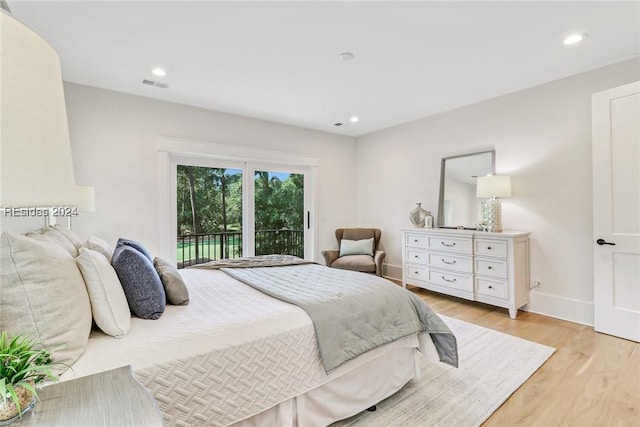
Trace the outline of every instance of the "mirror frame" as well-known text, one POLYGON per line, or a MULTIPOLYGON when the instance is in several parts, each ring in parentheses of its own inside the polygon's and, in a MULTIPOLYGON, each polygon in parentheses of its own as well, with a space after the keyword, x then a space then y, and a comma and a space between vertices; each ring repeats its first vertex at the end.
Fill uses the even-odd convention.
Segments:
POLYGON ((493 150, 489 150, 464 154, 442 158, 441 163, 440 182, 438 206, 437 223, 437 228, 454 229, 458 229, 460 228, 470 230, 475 230, 475 227, 459 226, 446 226, 443 224, 444 220, 444 196, 445 184, 444 186, 446 161, 453 159, 473 156, 477 155, 491 153, 491 169, 490 174, 495 174, 495 164, 496 152, 494 148, 493 150))

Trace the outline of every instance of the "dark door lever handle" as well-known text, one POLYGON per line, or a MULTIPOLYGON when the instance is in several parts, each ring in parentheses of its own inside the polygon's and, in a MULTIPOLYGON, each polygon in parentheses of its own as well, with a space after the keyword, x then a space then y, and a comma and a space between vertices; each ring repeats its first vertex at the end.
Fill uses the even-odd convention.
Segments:
POLYGON ((614 243, 605 241, 604 239, 597 239, 596 243, 599 245, 617 245, 614 243))

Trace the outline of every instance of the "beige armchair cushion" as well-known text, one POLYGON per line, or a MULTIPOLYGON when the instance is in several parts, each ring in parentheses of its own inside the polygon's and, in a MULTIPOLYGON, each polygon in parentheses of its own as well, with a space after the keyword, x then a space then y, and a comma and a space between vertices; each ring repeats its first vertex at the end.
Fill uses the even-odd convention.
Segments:
POLYGON ((376 266, 373 257, 368 255, 347 255, 337 258, 331 265, 331 267, 349 270, 365 272, 376 273, 376 266))

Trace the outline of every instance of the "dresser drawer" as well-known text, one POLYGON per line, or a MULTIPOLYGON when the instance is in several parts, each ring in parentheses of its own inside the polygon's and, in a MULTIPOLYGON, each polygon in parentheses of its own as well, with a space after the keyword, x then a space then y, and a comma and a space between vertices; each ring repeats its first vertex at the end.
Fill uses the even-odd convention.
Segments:
POLYGON ((502 281, 493 281, 488 279, 478 278, 476 280, 476 292, 479 294, 500 298, 508 298, 508 288, 506 282, 502 281))
POLYGON ((446 271, 428 269, 428 281, 435 284, 448 287, 466 291, 473 292, 473 276, 463 274, 446 272, 446 271))
POLYGON ((417 279, 415 280, 427 281, 427 269, 426 267, 411 265, 407 265, 405 269, 406 279, 404 280, 417 279))
POLYGON ((476 274, 490 276, 500 278, 507 278, 507 261, 503 260, 487 258, 476 258, 476 274))
POLYGON ((428 266, 433 267, 447 269, 468 273, 473 273, 473 267, 472 256, 468 256, 449 253, 430 252, 428 255, 428 266))
POLYGON ((423 264, 426 265, 428 259, 426 250, 407 248, 406 253, 406 262, 411 263, 423 264))
POLYGON ((507 254, 507 242, 503 241, 484 239, 475 239, 475 251, 476 255, 487 256, 492 256, 497 257, 506 258, 507 254))
POLYGON ((410 247, 427 248, 427 244, 428 238, 426 235, 420 234, 407 233, 406 236, 406 240, 405 242, 406 246, 410 247))
POLYGON ((473 249, 472 240, 471 238, 452 237, 438 236, 429 236, 428 241, 428 248, 433 250, 446 251, 454 251, 460 253, 467 254, 471 254, 473 249))

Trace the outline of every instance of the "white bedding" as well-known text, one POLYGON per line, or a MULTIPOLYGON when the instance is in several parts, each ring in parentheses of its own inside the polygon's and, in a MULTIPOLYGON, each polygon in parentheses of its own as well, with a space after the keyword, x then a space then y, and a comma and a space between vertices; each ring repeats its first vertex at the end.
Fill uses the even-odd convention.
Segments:
MULTIPOLYGON (((131 365, 137 377, 154 394, 168 426, 223 426, 243 420, 318 387, 355 369, 387 352, 384 347, 370 352, 344 365, 329 375, 325 374, 319 355, 313 324, 304 311, 296 306, 272 298, 239 282, 220 271, 189 269, 180 271, 189 287, 191 303, 187 306, 169 306, 159 320, 132 319, 131 332, 124 338, 116 339, 97 331, 92 332, 87 349, 78 361, 62 376, 63 381, 125 365, 131 365)), ((418 339, 414 335, 394 344, 404 347, 418 347, 418 339)))

